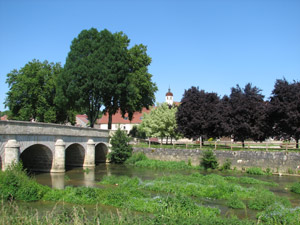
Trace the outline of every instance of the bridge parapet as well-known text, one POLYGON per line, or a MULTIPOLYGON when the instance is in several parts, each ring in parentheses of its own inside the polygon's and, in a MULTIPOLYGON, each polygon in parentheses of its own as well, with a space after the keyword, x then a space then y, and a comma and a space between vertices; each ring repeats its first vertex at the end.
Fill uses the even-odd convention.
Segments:
POLYGON ((0 135, 16 135, 14 134, 22 135, 45 135, 66 136, 70 136, 91 137, 109 137, 109 131, 100 129, 69 126, 57 124, 43 123, 32 122, 16 121, 0 121, 0 135))

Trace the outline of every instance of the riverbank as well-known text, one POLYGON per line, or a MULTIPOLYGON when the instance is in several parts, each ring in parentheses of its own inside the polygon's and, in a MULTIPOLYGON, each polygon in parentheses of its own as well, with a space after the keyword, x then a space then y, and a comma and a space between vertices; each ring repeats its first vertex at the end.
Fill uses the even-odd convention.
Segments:
MULTIPOLYGON (((281 185, 270 180, 274 176, 262 176, 250 177, 240 173, 235 174, 230 172, 223 175, 214 172, 202 174, 190 164, 185 166, 181 163, 169 162, 158 162, 159 166, 170 169, 150 169, 140 170, 137 163, 151 159, 135 159, 132 166, 118 165, 115 173, 112 166, 107 175, 100 177, 96 171, 94 175, 97 187, 73 187, 69 186, 62 190, 52 189, 38 184, 19 170, 0 172, 0 195, 14 201, 11 205, 9 201, 2 201, 2 207, 0 211, 0 218, 5 218, 5 221, 12 221, 11 224, 20 224, 24 221, 30 224, 44 224, 46 220, 52 224, 63 224, 67 223, 78 224, 215 224, 274 224, 274 220, 278 224, 297 224, 299 220, 299 208, 294 208, 300 203, 292 202, 294 195, 285 196, 281 193, 289 193, 288 185, 281 185), (36 208, 40 203, 44 205, 51 202, 56 205, 52 208, 47 210, 36 208), (28 201, 27 207, 17 201, 28 201), (126 173, 127 167, 131 173, 126 173), (28 202, 34 200, 34 205, 28 202), (19 217, 19 222, 13 217, 19 217), (141 176, 145 171, 147 175, 141 176), (7 190, 6 195, 2 190, 7 190), (104 210, 102 206, 108 207, 104 210), (278 194, 273 190, 278 190, 278 194)), ((93 172, 81 169, 84 174, 93 172)), ((70 176, 70 180, 74 179, 70 176)))
MULTIPOLYGON (((245 170, 252 167, 259 167, 264 170, 269 170, 273 173, 290 175, 300 175, 300 152, 272 151, 252 151, 242 150, 238 151, 224 150, 215 150, 214 153, 218 161, 221 165, 225 163, 227 159, 231 162, 232 168, 235 168, 239 170, 245 170)), ((204 150, 196 149, 180 149, 158 148, 142 148, 134 147, 133 150, 134 153, 141 152, 145 154, 148 158, 153 159, 165 161, 183 161, 187 163, 189 162, 193 165, 200 165, 200 163, 204 150)))

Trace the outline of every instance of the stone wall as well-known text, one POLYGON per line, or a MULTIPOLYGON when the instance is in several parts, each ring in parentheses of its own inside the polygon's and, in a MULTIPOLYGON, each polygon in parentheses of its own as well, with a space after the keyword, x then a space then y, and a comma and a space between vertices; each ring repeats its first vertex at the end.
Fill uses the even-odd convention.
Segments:
MULTIPOLYGON (((259 167, 263 169, 270 168, 274 172, 286 173, 290 169, 296 172, 300 170, 300 152, 273 151, 232 151, 218 150, 213 152, 215 153, 219 163, 221 166, 228 158, 232 164, 232 168, 237 167, 235 168, 242 170, 251 167, 259 167)), ((134 148, 134 152, 141 152, 145 153, 148 158, 153 159, 168 161, 183 161, 187 162, 191 160, 192 165, 199 165, 201 160, 203 151, 198 149, 173 149, 151 148, 134 148)))

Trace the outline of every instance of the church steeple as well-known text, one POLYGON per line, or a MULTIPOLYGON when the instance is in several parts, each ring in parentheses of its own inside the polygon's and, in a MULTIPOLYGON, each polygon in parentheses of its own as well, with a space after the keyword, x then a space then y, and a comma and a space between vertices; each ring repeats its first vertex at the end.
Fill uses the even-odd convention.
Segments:
POLYGON ((173 94, 170 89, 170 88, 169 86, 168 92, 166 94, 166 103, 169 105, 173 105, 173 94))

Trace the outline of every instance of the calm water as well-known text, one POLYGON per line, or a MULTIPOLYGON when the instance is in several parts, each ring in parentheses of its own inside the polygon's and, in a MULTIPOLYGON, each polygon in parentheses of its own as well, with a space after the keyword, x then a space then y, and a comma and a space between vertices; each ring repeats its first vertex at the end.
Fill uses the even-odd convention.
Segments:
MULTIPOLYGON (((101 187, 101 186, 97 184, 105 175, 125 175, 131 177, 136 176, 143 180, 152 179, 165 175, 174 174, 174 171, 168 170, 153 170, 122 165, 106 164, 100 164, 93 169, 77 168, 71 168, 65 173, 61 174, 39 173, 34 175, 37 181, 41 184, 49 186, 53 188, 62 189, 66 186, 78 186, 101 187)), ((216 172, 220 175, 227 176, 248 176, 257 179, 271 182, 275 182, 280 185, 276 187, 266 187, 278 195, 287 197, 292 203, 293 207, 300 206, 300 195, 292 193, 286 188, 294 182, 300 182, 300 177, 292 176, 256 176, 238 172, 216 172)), ((220 208, 222 215, 227 216, 234 214, 240 218, 248 217, 249 218, 255 219, 257 211, 246 209, 248 210, 234 210, 227 207, 224 200, 209 200, 201 199, 204 205, 220 208)), ((33 203, 24 203, 40 210, 45 210, 52 207, 56 203, 38 202, 33 203)), ((189 174, 196 172, 194 171, 184 171, 176 171, 176 173, 189 174)), ((103 206, 104 209, 114 209, 111 207, 103 206)), ((90 205, 91 210, 94 208, 90 205)))

